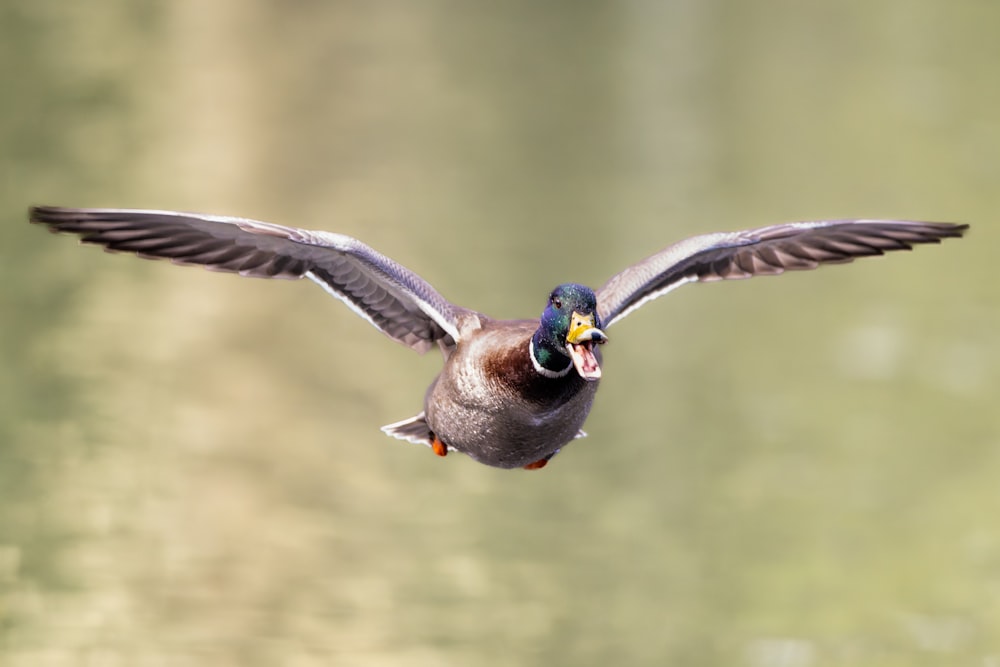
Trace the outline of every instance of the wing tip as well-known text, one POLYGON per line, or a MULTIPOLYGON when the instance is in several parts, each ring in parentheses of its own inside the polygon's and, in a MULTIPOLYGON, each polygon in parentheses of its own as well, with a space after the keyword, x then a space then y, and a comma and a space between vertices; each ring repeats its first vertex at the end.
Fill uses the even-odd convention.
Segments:
POLYGON ((951 222, 925 221, 913 221, 913 223, 922 227, 931 234, 929 239, 933 240, 937 240, 945 238, 958 238, 963 236, 969 231, 971 226, 969 223, 951 222))
POLYGON ((28 218, 30 223, 35 224, 52 224, 65 219, 67 211, 72 209, 66 209, 62 207, 42 205, 33 205, 28 208, 28 218))

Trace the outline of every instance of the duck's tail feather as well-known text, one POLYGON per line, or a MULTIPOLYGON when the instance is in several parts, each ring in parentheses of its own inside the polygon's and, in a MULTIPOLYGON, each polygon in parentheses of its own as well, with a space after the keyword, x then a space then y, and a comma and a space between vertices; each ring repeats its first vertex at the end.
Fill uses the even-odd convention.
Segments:
POLYGON ((380 427, 383 432, 390 436, 413 443, 427 446, 431 446, 434 436, 426 421, 425 413, 422 411, 416 416, 397 422, 380 427))

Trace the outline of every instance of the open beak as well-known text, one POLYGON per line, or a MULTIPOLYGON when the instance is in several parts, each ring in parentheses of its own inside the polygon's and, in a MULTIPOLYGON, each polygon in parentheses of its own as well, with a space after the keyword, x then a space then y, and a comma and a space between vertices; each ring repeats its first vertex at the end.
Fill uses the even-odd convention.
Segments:
POLYGON ((594 346, 606 343, 608 339, 605 333, 595 326, 595 314, 583 315, 575 311, 571 315, 570 329, 566 338, 567 348, 574 365, 581 378, 590 381, 598 380, 601 376, 601 370, 600 365, 594 353, 594 346))

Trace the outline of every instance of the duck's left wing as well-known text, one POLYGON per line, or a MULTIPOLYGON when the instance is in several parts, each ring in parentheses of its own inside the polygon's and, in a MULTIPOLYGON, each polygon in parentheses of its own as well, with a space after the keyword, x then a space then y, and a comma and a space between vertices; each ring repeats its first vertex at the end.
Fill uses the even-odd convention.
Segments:
POLYGON ((191 264, 252 277, 297 279, 308 277, 391 338, 422 353, 439 341, 446 348, 459 340, 457 317, 465 310, 449 302, 418 275, 352 237, 328 232, 305 230, 242 218, 150 210, 32 207, 30 221, 47 225, 52 231, 77 233, 85 243, 103 245, 107 250, 133 252, 143 258, 163 258, 179 264, 191 264))
POLYGON ((707 234, 681 241, 618 273, 596 292, 599 315, 605 327, 624 317, 642 305, 688 282, 742 279, 760 275, 776 275, 785 271, 813 269, 822 264, 851 262, 856 257, 881 255, 888 251, 912 249, 916 244, 939 243, 942 238, 963 236, 969 225, 959 224, 887 220, 832 220, 783 224, 736 232, 707 234))

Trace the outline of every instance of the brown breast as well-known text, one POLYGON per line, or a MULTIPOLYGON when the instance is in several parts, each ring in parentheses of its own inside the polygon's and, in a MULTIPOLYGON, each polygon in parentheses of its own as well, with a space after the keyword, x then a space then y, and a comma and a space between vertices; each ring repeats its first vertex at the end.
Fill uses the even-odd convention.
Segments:
POLYGON ((528 346, 526 341, 525 344, 496 351, 485 360, 484 369, 487 375, 499 383, 504 391, 519 396, 544 411, 565 403, 578 393, 587 383, 572 369, 564 376, 557 378, 547 378, 538 373, 530 359, 528 346))

